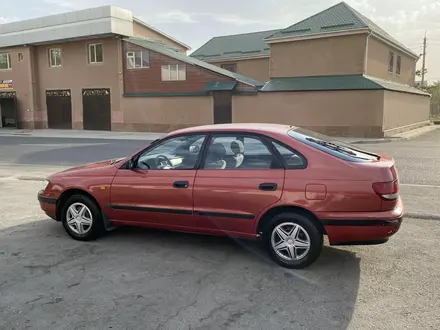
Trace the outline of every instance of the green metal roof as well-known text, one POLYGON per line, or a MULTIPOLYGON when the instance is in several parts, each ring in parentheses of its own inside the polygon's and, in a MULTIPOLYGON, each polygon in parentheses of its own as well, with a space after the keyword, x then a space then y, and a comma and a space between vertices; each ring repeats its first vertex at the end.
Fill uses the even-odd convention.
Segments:
POLYGON ((233 82, 208 82, 205 86, 205 91, 229 91, 233 90, 237 83, 236 81, 231 81, 233 82))
POLYGON ((295 37, 313 35, 317 35, 325 33, 363 29, 369 30, 374 33, 401 48, 415 57, 418 57, 418 55, 398 41, 385 31, 373 22, 344 2, 341 2, 329 8, 299 22, 285 29, 279 31, 267 37, 265 40, 273 40, 285 37, 295 37))
POLYGON ((278 78, 271 79, 260 91, 265 92, 302 91, 325 91, 348 90, 385 90, 430 96, 429 95, 413 87, 392 82, 364 75, 334 75, 332 76, 312 76, 300 77, 278 78))
POLYGON ((265 56, 269 56, 271 50, 264 40, 267 37, 279 31, 279 30, 272 30, 241 34, 215 37, 210 40, 192 53, 189 56, 208 61, 213 60, 225 60, 240 57, 265 56))
POLYGON ((172 48, 161 42, 155 41, 149 39, 137 37, 129 37, 122 40, 132 43, 136 45, 159 53, 170 57, 191 65, 194 65, 236 80, 247 85, 257 87, 261 87, 265 84, 248 77, 235 73, 229 71, 186 55, 182 53, 176 51, 172 48))

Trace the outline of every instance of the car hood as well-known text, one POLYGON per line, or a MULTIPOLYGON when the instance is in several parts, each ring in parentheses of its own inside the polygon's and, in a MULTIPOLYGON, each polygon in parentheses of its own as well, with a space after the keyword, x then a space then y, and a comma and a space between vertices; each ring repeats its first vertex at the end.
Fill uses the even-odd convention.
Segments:
POLYGON ((67 175, 67 176, 72 175, 90 176, 94 175, 103 174, 107 172, 113 172, 117 170, 116 164, 120 164, 125 158, 110 159, 102 161, 91 163, 86 164, 69 168, 54 174, 54 176, 67 175))

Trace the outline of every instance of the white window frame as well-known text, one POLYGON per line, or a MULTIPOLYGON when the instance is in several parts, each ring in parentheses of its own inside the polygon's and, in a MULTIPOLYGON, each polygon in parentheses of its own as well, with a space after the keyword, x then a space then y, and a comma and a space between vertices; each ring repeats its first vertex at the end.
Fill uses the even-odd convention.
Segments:
POLYGON ((89 56, 88 56, 90 65, 91 64, 95 64, 102 63, 104 62, 103 49, 103 44, 101 43, 95 43, 93 44, 89 44, 88 47, 88 52, 89 56), (102 61, 98 61, 97 59, 97 55, 96 48, 97 45, 101 45, 102 61), (94 48, 94 53, 95 57, 96 58, 92 59, 92 54, 91 49, 94 48))
POLYGON ((0 70, 11 70, 12 68, 11 62, 11 58, 10 53, 4 52, 2 52, 1 51, 0 56, 6 55, 7 68, 0 68, 0 70))
POLYGON ((148 50, 144 50, 146 51, 128 51, 126 53, 126 65, 128 70, 141 69, 149 68, 150 66, 150 54, 148 50), (143 56, 144 52, 146 52, 148 55, 148 66, 143 66, 144 61, 143 60, 143 56), (136 54, 139 54, 140 52, 141 66, 136 67, 136 54), (128 64, 128 59, 133 59, 134 61, 134 67, 129 67, 128 64))
MULTIPOLYGON (((49 66, 52 67, 61 67, 62 65, 62 52, 61 48, 50 48, 49 51, 49 66), (52 51, 57 51, 55 50, 59 50, 60 54, 60 63, 56 63, 52 63, 52 51)), ((55 57, 55 62, 56 62, 56 58, 55 57)))
POLYGON ((161 77, 162 81, 185 81, 186 79, 186 65, 184 64, 171 64, 169 65, 162 65, 161 68, 161 77), (176 67, 177 77, 177 79, 171 79, 171 67, 176 67), (183 68, 185 72, 185 74, 184 79, 181 79, 180 75, 179 77, 180 69, 183 68), (165 67, 168 72, 168 77, 164 77, 162 73, 165 67))

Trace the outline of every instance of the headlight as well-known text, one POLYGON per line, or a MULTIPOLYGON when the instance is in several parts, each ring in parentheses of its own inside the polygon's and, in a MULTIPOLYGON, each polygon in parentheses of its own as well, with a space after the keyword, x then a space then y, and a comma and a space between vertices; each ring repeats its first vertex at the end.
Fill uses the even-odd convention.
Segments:
POLYGON ((42 188, 44 191, 47 187, 49 183, 49 181, 48 180, 44 180, 43 182, 43 186, 42 188))

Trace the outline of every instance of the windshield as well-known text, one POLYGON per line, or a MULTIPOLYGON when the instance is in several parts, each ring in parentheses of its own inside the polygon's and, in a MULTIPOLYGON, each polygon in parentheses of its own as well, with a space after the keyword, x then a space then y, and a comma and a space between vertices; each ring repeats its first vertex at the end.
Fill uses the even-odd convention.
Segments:
POLYGON ((376 161, 380 159, 379 155, 354 147, 351 145, 335 139, 331 137, 314 132, 301 128, 295 128, 288 131, 288 135, 293 138, 308 145, 341 159, 354 162, 369 161, 376 161))

